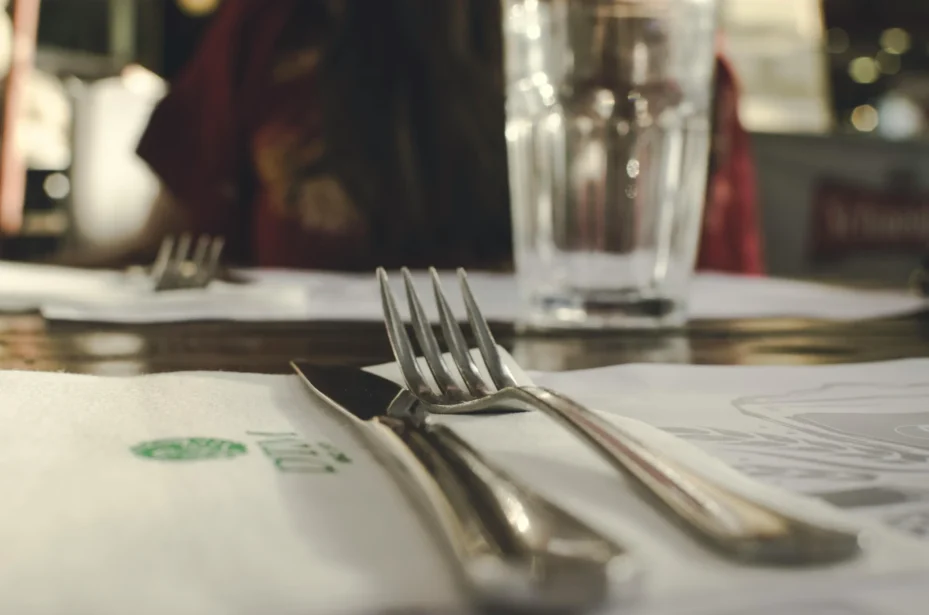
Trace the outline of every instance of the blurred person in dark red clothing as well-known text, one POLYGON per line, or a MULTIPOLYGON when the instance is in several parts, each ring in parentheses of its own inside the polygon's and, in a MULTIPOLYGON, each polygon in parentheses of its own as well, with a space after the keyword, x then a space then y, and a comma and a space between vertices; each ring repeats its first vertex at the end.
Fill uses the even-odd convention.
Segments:
MULTIPOLYGON (((154 112, 137 151, 162 180, 163 190, 147 230, 133 247, 153 251, 163 234, 185 230, 225 235, 232 258, 239 263, 268 267, 367 269, 380 265, 496 267, 510 261, 511 244, 506 165, 499 0, 396 0, 377 2, 318 0, 225 0, 195 56, 154 112)), ((717 144, 699 265, 719 270, 755 273, 761 271, 748 145, 735 113, 735 83, 724 64, 718 82, 717 144)))
POLYGON ((755 171, 749 136, 738 118, 738 86, 735 74, 729 63, 721 59, 717 63, 712 143, 702 233, 697 263, 699 269, 751 274, 763 274, 762 245, 758 217, 755 171))

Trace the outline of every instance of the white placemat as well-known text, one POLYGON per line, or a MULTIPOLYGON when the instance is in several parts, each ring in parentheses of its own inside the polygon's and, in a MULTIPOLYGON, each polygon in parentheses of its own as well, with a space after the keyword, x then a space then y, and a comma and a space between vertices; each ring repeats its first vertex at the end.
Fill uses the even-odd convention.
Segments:
MULTIPOLYGON (((215 319, 266 321, 313 320, 376 321, 381 319, 380 300, 374 275, 270 270, 244 271, 254 282, 245 286, 217 285, 206 291, 187 291, 157 294, 110 282, 108 286, 70 296, 65 285, 62 292, 42 298, 36 303, 48 319, 135 323, 215 319)), ((929 301, 905 292, 858 290, 782 279, 702 273, 695 277, 690 293, 690 313, 693 320, 718 319, 803 318, 843 321, 898 316, 926 309, 929 301)), ((486 318, 511 323, 519 313, 519 300, 513 276, 506 274, 472 272, 468 277, 486 318)), ((464 314, 455 276, 446 271, 442 276, 445 289, 457 314, 464 314)), ((431 301, 432 292, 428 276, 423 272, 414 272, 416 285, 426 300, 427 313, 435 320, 437 316, 431 301)), ((403 294, 401 277, 395 273, 390 278, 398 298, 403 294)), ((0 297, 4 290, 0 281, 0 297)))
MULTIPOLYGON (((294 377, 199 373, 120 378, 5 372, 0 375, 4 399, 0 437, 0 542, 5 548, 0 574, 0 613, 72 613, 366 613, 419 608, 431 613, 454 607, 458 597, 441 558, 391 481, 347 432, 324 416, 294 377)), ((921 424, 928 360, 839 367, 725 368, 630 366, 564 374, 536 374, 535 380, 574 395, 695 467, 745 487, 737 476, 700 451, 707 450, 768 484, 755 495, 822 514, 822 503, 784 493, 784 487, 842 501, 842 493, 873 489, 922 494, 929 483, 925 448, 889 437, 881 427, 862 435, 844 413, 889 418, 889 425, 921 424), (812 426, 795 409, 812 406, 838 417, 812 426), (866 383, 866 391, 841 383, 866 383)), ((929 508, 916 494, 903 503, 846 507, 845 516, 871 532, 866 555, 855 562, 821 569, 790 570, 738 567, 703 550, 633 494, 619 475, 563 430, 540 415, 444 418, 469 440, 513 472, 634 550, 646 567, 644 595, 638 606, 615 611, 640 614, 789 612, 810 615, 918 614, 929 595, 929 549, 915 526, 898 520, 929 508)))

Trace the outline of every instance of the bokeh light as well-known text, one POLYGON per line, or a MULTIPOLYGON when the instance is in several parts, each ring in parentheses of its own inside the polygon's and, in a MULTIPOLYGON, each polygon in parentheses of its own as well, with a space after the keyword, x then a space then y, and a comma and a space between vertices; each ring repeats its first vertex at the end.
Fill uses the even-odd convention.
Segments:
POLYGON ((925 130, 926 120, 921 106, 915 101, 900 93, 891 92, 878 101, 877 108, 879 115, 879 129, 882 136, 889 139, 900 140, 916 138, 925 130))
POLYGON ((876 82, 880 76, 880 68, 877 61, 871 57, 861 56, 851 61, 849 65, 849 73, 851 77, 855 82, 863 84, 868 84, 876 82))
POLYGON ((851 115, 850 119, 853 127, 860 132, 872 132, 878 127, 880 118, 877 110, 872 105, 862 105, 855 108, 851 115))
POLYGON ((181 10, 185 13, 192 16, 201 16, 209 14, 215 11, 221 0, 177 0, 177 3, 181 10))
POLYGON ((901 28, 891 28, 884 31, 880 38, 880 44, 883 49, 889 53, 896 54, 904 54, 911 48, 911 38, 909 33, 905 30, 901 28))
POLYGON ((71 186, 68 177, 62 173, 52 173, 47 176, 43 183, 43 191, 52 199, 59 200, 67 197, 70 192, 71 186))

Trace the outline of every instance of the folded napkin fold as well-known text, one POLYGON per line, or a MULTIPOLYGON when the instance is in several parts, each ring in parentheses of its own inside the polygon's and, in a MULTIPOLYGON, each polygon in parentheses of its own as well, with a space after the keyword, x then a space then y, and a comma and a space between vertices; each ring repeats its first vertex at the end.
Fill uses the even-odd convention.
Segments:
MULTIPOLYGON (((0 613, 73 613, 306 613, 439 612, 455 609, 461 599, 434 544, 386 473, 339 423, 331 421, 295 377, 221 373, 192 373, 116 378, 0 371, 4 429, 0 431, 0 544, 4 545, 0 579, 0 613)), ((644 593, 636 613, 742 613, 738 605, 768 606, 778 612, 831 615, 848 600, 881 605, 880 613, 910 613, 929 596, 929 551, 925 544, 878 524, 866 515, 846 514, 846 521, 869 530, 866 555, 852 563, 812 570, 744 568, 710 554, 643 502, 616 472, 554 422, 534 413, 493 417, 444 417, 461 435, 517 475, 634 550, 646 570, 644 593), (811 610, 822 604, 840 605, 833 610, 811 610)), ((779 395, 867 377, 877 387, 902 387, 929 367, 927 360, 884 365, 756 369, 632 366, 563 374, 535 374, 536 382, 560 388, 696 468, 746 488, 739 475, 703 453, 704 447, 772 484, 753 490, 758 497, 804 508, 811 515, 827 514, 823 503, 779 489, 811 490, 810 476, 843 461, 840 475, 815 478, 816 491, 845 489, 864 445, 843 449, 826 435, 809 434, 792 449, 806 450, 820 440, 819 454, 799 463, 785 439, 799 428, 781 426, 779 395), (735 433, 777 440, 780 456, 767 456, 772 447, 740 445, 735 433), (772 468, 785 470, 785 481, 772 468)), ((893 473, 876 470, 851 477, 872 485, 891 484, 893 473)), ((913 483, 929 484, 921 461, 908 468, 913 483)), ((395 365, 374 369, 396 379, 395 365)), ((871 454, 872 463, 887 463, 890 457, 871 454)), ((871 411, 863 401, 855 410, 871 411)))

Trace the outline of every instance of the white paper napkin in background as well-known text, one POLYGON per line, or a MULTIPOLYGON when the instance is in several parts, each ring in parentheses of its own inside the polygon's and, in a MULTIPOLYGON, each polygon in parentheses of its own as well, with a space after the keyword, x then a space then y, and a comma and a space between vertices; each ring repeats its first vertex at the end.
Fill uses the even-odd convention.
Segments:
POLYGON ((779 278, 702 273, 695 277, 690 295, 690 311, 696 319, 802 318, 843 321, 899 316, 929 308, 929 299, 904 291, 859 289, 779 278))
POLYGON ((0 311, 10 312, 35 310, 45 303, 61 301, 91 299, 110 292, 122 284, 123 273, 113 271, 96 271, 71 268, 4 261, 0 261, 0 311))
MULTIPOLYGON (((866 290, 776 278, 700 272, 695 275, 689 295, 691 318, 695 320, 717 319, 802 318, 843 321, 897 316, 929 308, 929 300, 904 291, 866 290)), ((309 293, 308 319, 377 320, 381 318, 378 286, 372 274, 353 274, 265 270, 250 273, 258 281, 305 285, 309 293)), ((477 271, 469 273, 469 282, 485 316, 492 320, 513 321, 520 310, 514 277, 510 274, 477 271)), ((425 272, 415 271, 412 276, 431 318, 438 318, 432 302, 431 280, 425 272)), ((456 277, 452 272, 441 272, 443 289, 457 314, 464 314, 456 277)), ((396 297, 404 302, 402 278, 398 273, 392 273, 389 278, 396 297)))
MULTIPOLYGON (((40 373, 0 372, 0 388, 4 393, 0 439, 0 545, 0 613, 45 614, 65 612, 120 613, 363 613, 420 608, 430 613, 454 606, 457 596, 443 561, 399 492, 348 432, 320 411, 295 377, 205 373, 109 378, 40 373)), ((924 605, 929 578, 929 551, 924 543, 878 526, 866 516, 848 517, 872 531, 866 556, 852 563, 823 569, 799 570, 738 567, 703 550, 627 489, 621 477, 563 429, 538 414, 454 418, 443 419, 504 467, 633 549, 646 566, 645 598, 632 613, 711 613, 735 615, 738 604, 780 605, 782 612, 834 615, 842 610, 803 610, 805 604, 837 604, 855 598, 881 605, 880 613, 917 615, 912 604, 924 605), (908 591, 913 602, 899 601, 908 591)), ((721 470, 695 446, 658 432, 635 419, 678 430, 742 424, 731 397, 771 396, 788 384, 803 387, 870 378, 901 386, 929 366, 925 361, 898 365, 737 369, 633 366, 535 377, 540 383, 558 386, 707 473, 721 470)), ((815 514, 823 507, 763 487, 755 493, 783 504, 794 502, 815 514)), ((726 449, 718 452, 731 464, 742 459, 726 449)))
MULTIPOLYGON (((126 323, 169 322, 191 320, 376 320, 381 319, 377 286, 372 275, 274 270, 257 270, 243 272, 254 281, 251 285, 216 284, 208 291, 181 291, 153 294, 140 276, 118 271, 100 271, 0 261, 0 311, 40 310, 50 319, 126 323)), ((690 296, 692 319, 710 319, 790 317, 832 320, 851 320, 897 316, 927 308, 927 300, 904 292, 858 290, 783 279, 700 273, 695 277, 690 296)), ((512 322, 518 311, 518 299, 512 275, 473 271, 469 279, 487 317, 512 322)), ((458 312, 463 313, 453 274, 442 274, 446 290, 458 312)), ((426 274, 415 272, 416 284, 428 297, 431 292, 426 274)), ((395 292, 402 293, 400 275, 392 275, 395 292)), ((427 300, 427 310, 435 314, 427 300)))
MULTIPOLYGON (((85 292, 70 298, 64 292, 45 298, 40 304, 43 314, 49 319, 140 323, 212 319, 285 321, 304 320, 376 321, 381 319, 379 291, 373 274, 354 274, 269 270, 251 270, 242 272, 254 282, 250 285, 238 286, 220 285, 207 291, 187 291, 167 293, 101 291, 97 297, 85 292)), ((691 319, 809 318, 840 321, 887 317, 911 313, 929 307, 929 301, 905 292, 860 290, 780 279, 701 273, 695 277, 690 294, 691 319)), ((512 275, 476 271, 469 274, 470 283, 486 318, 510 323, 515 320, 520 309, 516 286, 512 275)), ((438 317, 431 300, 432 291, 428 275, 414 271, 415 283, 423 298, 427 312, 434 321, 438 317)), ((445 291, 455 312, 465 318, 454 273, 442 272, 445 291)), ((404 303, 401 275, 391 274, 391 283, 399 300, 404 303)), ((0 296, 4 290, 0 274, 0 296)))
POLYGON ((50 319, 121 323, 151 323, 196 320, 288 321, 305 319, 308 312, 306 291, 303 285, 275 283, 245 284, 214 283, 207 289, 185 290, 155 293, 150 280, 136 272, 82 269, 23 263, 0 261, 0 311, 15 312, 39 309, 50 319))
POLYGON ((184 289, 157 293, 147 288, 114 288, 96 295, 43 302, 41 306, 42 315, 51 320, 136 324, 215 320, 284 322, 306 320, 309 298, 306 290, 302 286, 278 284, 235 284, 215 282, 205 289, 184 289))

